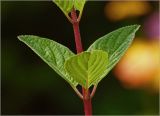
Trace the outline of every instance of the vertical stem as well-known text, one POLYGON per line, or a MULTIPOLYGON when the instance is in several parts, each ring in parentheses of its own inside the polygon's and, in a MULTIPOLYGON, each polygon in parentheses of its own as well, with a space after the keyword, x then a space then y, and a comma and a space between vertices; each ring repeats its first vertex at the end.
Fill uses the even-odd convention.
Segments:
MULTIPOLYGON (((80 32, 79 27, 79 21, 77 19, 76 9, 75 11, 74 7, 71 13, 72 23, 74 32, 75 40, 76 47, 77 53, 81 53, 83 50, 82 45, 80 32)), ((92 115, 92 107, 90 94, 89 89, 86 89, 82 87, 83 100, 84 106, 84 111, 86 116, 92 115)))
POLYGON ((90 94, 89 89, 82 88, 83 99, 84 107, 84 111, 86 116, 91 116, 92 114, 92 106, 90 94))
POLYGON ((79 27, 79 22, 77 21, 77 17, 75 9, 73 7, 72 13, 71 11, 72 23, 74 32, 75 40, 76 47, 77 53, 83 52, 83 50, 82 45, 80 32, 79 27))

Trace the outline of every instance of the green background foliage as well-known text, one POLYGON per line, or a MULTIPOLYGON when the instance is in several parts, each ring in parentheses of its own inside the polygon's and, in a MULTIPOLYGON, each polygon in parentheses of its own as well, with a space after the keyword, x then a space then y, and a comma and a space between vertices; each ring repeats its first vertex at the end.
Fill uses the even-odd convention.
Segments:
MULTIPOLYGON (((1 43, 2 48, 1 52, 2 60, 1 64, 2 68, 1 72, 2 90, 1 108, 2 114, 27 114, 25 115, 34 114, 40 115, 41 114, 47 115, 60 114, 83 114, 83 105, 81 100, 77 96, 69 85, 62 79, 32 51, 17 39, 17 35, 32 34, 48 38, 55 38, 54 40, 66 46, 76 53, 74 44, 72 27, 62 12, 58 9, 56 5, 50 1, 42 2, 7 2, 3 1, 1 11, 2 28, 1 43)), ((110 72, 108 76, 101 82, 93 99, 93 114, 110 114, 114 115, 119 114, 126 115, 135 114, 158 114, 158 94, 149 92, 142 90, 130 90, 124 88, 111 72, 110 72)), ((104 17, 104 6, 106 2, 96 2, 90 1, 85 4, 82 18, 80 23, 80 27, 85 50, 98 38, 116 29, 125 25, 138 24, 142 24, 144 20, 145 16, 134 19, 130 19, 117 22, 111 22, 104 17)), ((157 9, 157 2, 151 2, 152 7, 157 9)), ((136 35, 142 35, 141 31, 136 35)))

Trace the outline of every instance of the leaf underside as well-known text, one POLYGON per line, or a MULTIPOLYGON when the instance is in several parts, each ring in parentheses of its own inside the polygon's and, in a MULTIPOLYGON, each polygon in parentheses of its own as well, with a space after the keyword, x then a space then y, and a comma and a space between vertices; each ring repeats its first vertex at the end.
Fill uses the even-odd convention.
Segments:
POLYGON ((98 84, 99 78, 104 75, 104 73, 107 68, 108 60, 108 56, 107 52, 105 52, 101 50, 93 50, 95 51, 87 52, 83 52, 66 60, 65 67, 65 68, 69 75, 75 79, 79 84, 85 88, 89 88, 91 85, 95 85, 98 84))
POLYGON ((77 82, 73 80, 73 78, 69 76, 66 72, 64 68, 64 64, 67 59, 72 56, 74 56, 74 53, 72 52, 66 47, 52 40, 36 36, 30 35, 20 35, 22 36, 18 36, 19 40, 23 42, 28 46, 39 56, 53 69, 62 77, 73 86, 77 87, 77 82))
MULTIPOLYGON (((102 50, 107 52, 108 54, 108 59, 109 65, 108 63, 107 69, 105 73, 106 76, 110 70, 117 64, 120 59, 124 54, 132 42, 136 32, 139 28, 141 26, 137 25, 133 25, 129 26, 123 27, 112 32, 102 37, 97 40, 89 47, 87 51, 98 50, 102 50)), ((99 82, 101 80, 100 78, 99 82)))

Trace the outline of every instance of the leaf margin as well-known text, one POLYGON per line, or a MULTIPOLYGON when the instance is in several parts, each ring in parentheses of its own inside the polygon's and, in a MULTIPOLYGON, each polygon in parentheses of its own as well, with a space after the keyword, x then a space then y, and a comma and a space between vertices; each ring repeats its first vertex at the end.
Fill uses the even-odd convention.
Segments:
MULTIPOLYGON (((33 48, 25 41, 23 40, 25 36, 26 37, 30 37, 28 36, 32 37, 36 37, 47 40, 54 43, 63 47, 67 50, 74 56, 75 55, 70 49, 63 45, 57 42, 50 39, 38 36, 32 35, 20 35, 16 37, 20 40, 20 41, 24 43, 35 53, 47 64, 58 74, 72 86, 72 88, 74 88, 79 84, 76 82, 73 83, 71 82, 67 79, 69 77, 65 77, 70 75, 65 75, 62 73, 60 72, 62 71, 58 71, 60 70, 55 67, 51 67, 54 65, 49 64, 47 60, 44 58, 42 57, 44 56, 42 56, 33 48)), ((64 64, 63 65, 64 67, 64 64)))
MULTIPOLYGON (((105 74, 103 75, 99 81, 100 82, 105 76, 106 75, 108 74, 119 61, 125 53, 130 46, 135 36, 135 34, 138 30, 140 27, 140 25, 136 24, 135 25, 131 25, 122 27, 112 31, 113 32, 108 33, 101 37, 97 39, 91 44, 87 50, 87 51, 98 50, 103 50, 107 52, 109 51, 100 48, 96 49, 98 48, 94 48, 94 45, 98 42, 104 39, 105 39, 106 35, 108 38, 108 36, 112 36, 113 34, 119 30, 120 30, 130 27, 135 27, 134 31, 133 31, 131 35, 130 33, 131 38, 128 45, 125 49, 123 53, 121 54, 119 58, 112 66, 107 69, 105 74)), ((109 55, 109 62, 110 64, 110 60, 111 60, 109 55)))

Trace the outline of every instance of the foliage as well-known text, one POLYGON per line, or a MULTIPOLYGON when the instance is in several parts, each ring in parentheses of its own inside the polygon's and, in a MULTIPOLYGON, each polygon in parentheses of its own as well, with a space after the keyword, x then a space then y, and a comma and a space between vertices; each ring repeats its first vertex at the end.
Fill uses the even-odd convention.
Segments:
POLYGON ((26 35, 18 36, 19 39, 27 45, 37 54, 53 69, 70 84, 70 85, 75 88, 79 83, 82 87, 88 88, 92 85, 97 85, 101 79, 105 77, 112 68, 113 68, 123 55, 131 43, 135 35, 135 33, 138 29, 140 25, 134 25, 130 26, 127 26, 114 31, 98 39, 91 45, 87 51, 80 54, 76 55, 72 52, 66 47, 52 40, 43 38, 41 37, 30 35, 26 35))
POLYGON ((73 25, 75 41, 76 44, 77 54, 72 53, 68 48, 52 40, 36 36, 30 35, 24 35, 18 36, 19 40, 23 42, 27 45, 39 56, 56 72, 70 84, 80 98, 83 99, 84 105, 84 109, 85 115, 92 115, 92 110, 91 99, 94 95, 96 88, 98 84, 108 73, 116 64, 120 59, 127 49, 131 43, 135 35, 135 33, 138 29, 140 25, 133 25, 124 27, 114 31, 96 40, 88 49, 88 50, 83 52, 80 34, 79 29, 79 24, 81 16, 85 2, 85 0, 54 0, 55 4, 59 7, 66 16, 72 25, 73 25), (77 89, 77 85, 80 85, 82 88, 82 93, 77 89), (90 94, 89 88, 93 85, 92 91, 90 94), (80 11, 79 12, 78 18, 76 10, 80 11))
POLYGON ((97 85, 98 83, 99 78, 104 75, 105 70, 107 70, 108 58, 108 53, 101 50, 94 50, 90 52, 83 52, 77 55, 72 57, 66 61, 65 66, 66 71, 67 69, 68 74, 76 80, 79 84, 85 88, 89 88, 92 85, 97 85))
MULTIPOLYGON (((140 26, 138 25, 131 25, 133 26, 129 26, 123 27, 112 32, 98 39, 91 45, 87 51, 98 50, 96 49, 101 50, 103 50, 107 52, 108 54, 108 58, 109 62, 107 68, 107 69, 104 73, 105 75, 108 74, 108 73, 118 62, 122 56, 123 56, 127 49, 130 45, 131 44, 133 39, 135 36, 136 31, 138 30, 140 26)), ((103 76, 99 78, 99 82, 103 77, 105 76, 103 76)))
POLYGON ((83 8, 85 4, 86 0, 53 0, 53 1, 62 11, 69 20, 70 20, 69 13, 71 13, 71 11, 74 7, 76 11, 77 9, 79 12, 79 19, 81 17, 83 10, 83 8))

